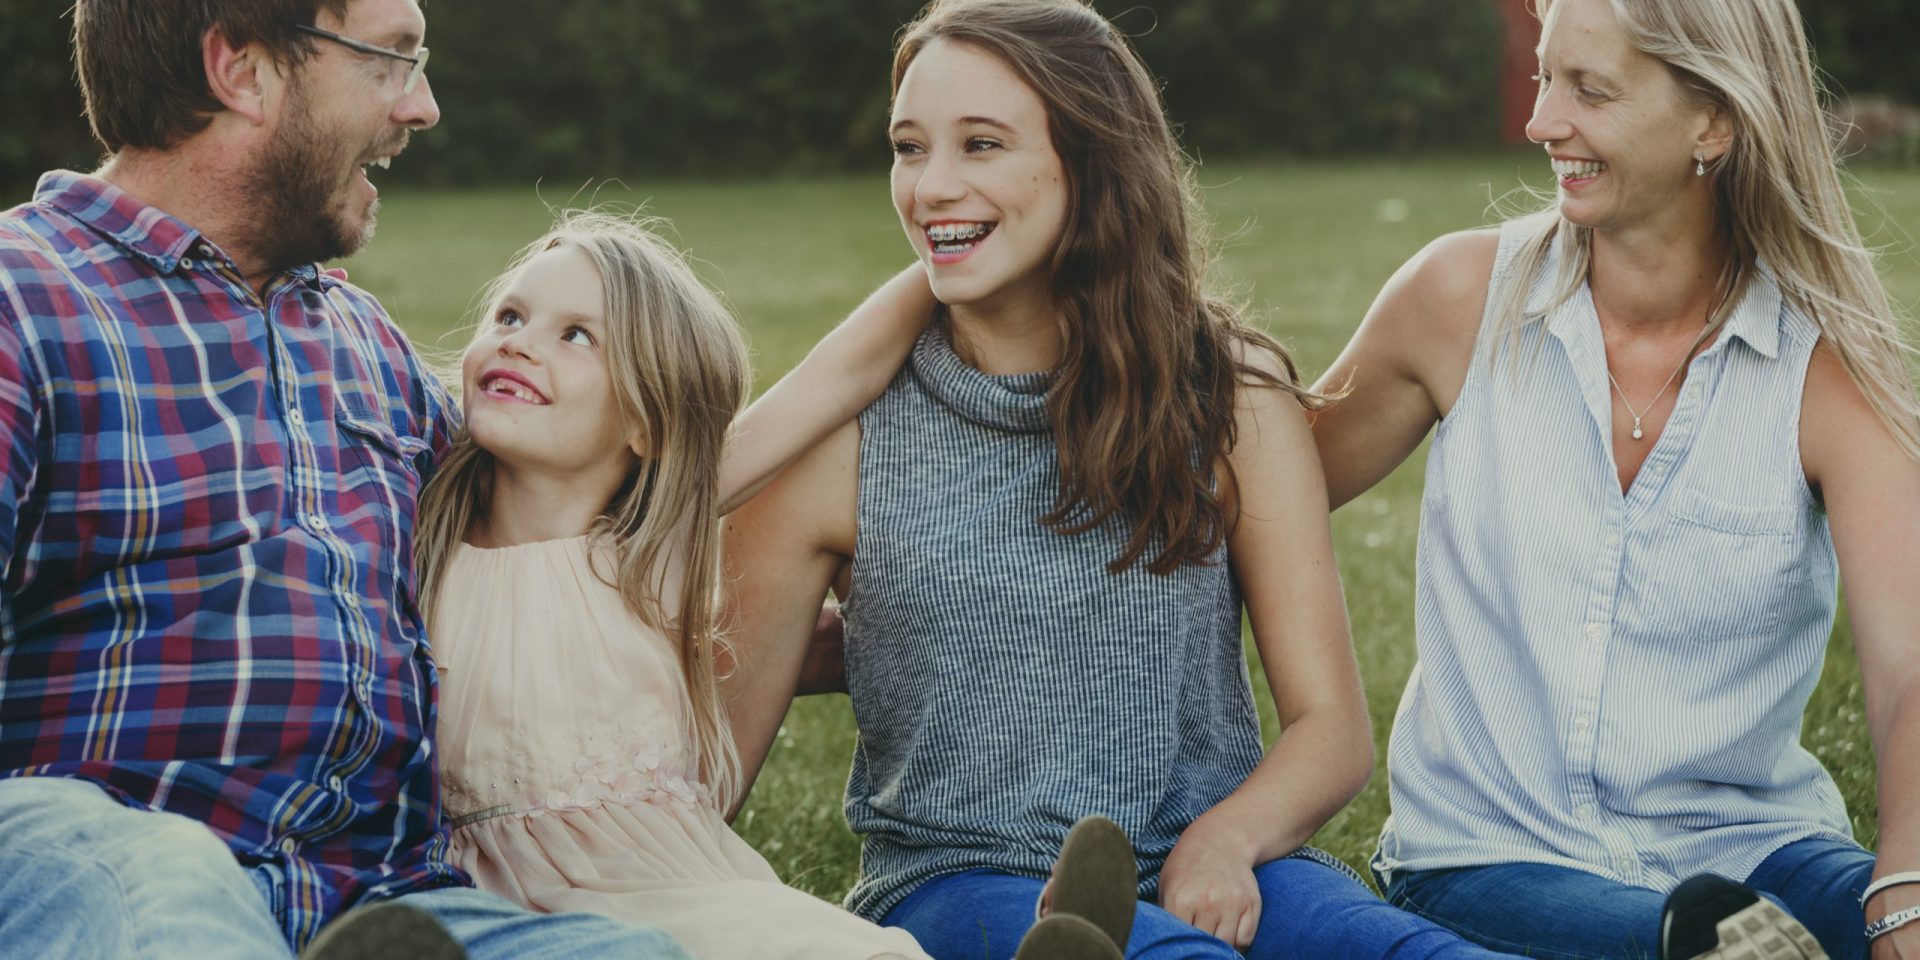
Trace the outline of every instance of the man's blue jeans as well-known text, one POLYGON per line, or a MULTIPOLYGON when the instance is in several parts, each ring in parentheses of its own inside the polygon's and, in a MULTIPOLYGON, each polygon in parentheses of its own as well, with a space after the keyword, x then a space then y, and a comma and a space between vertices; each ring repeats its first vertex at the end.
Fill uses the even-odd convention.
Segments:
MULTIPOLYGON (((1390 906, 1346 873, 1309 859, 1288 858, 1261 865, 1254 871, 1264 904, 1254 944, 1244 956, 1251 959, 1310 958, 1317 960, 1482 960, 1500 955, 1469 943, 1438 925, 1390 906)), ((936 960, 1008 960, 1032 923, 1043 881, 992 870, 974 870, 933 879, 919 886, 882 921, 909 931, 936 960)), ((1128 960, 1240 960, 1243 956, 1230 945, 1180 921, 1156 905, 1144 902, 1138 906, 1127 952, 1128 960)))
MULTIPOLYGON (((293 957, 255 878, 235 860, 227 845, 200 823, 176 815, 128 808, 91 783, 59 778, 28 777, 0 780, 0 960, 50 957, 187 958, 200 959, 293 957)), ((437 918, 476 960, 519 958, 632 958, 636 960, 685 960, 686 954, 665 935, 585 914, 541 915, 472 889, 444 889, 407 895, 401 901, 437 918)))
MULTIPOLYGON (((1594 958, 1657 958, 1664 894, 1572 868, 1534 864, 1501 865, 1397 874, 1387 888, 1388 900, 1484 945, 1549 960, 1590 960, 1594 958)), ((1864 921, 1859 900, 1874 868, 1874 855, 1852 844, 1815 838, 1791 844, 1770 855, 1744 882, 1780 905, 1810 930, 1833 960, 1865 960, 1864 921)))

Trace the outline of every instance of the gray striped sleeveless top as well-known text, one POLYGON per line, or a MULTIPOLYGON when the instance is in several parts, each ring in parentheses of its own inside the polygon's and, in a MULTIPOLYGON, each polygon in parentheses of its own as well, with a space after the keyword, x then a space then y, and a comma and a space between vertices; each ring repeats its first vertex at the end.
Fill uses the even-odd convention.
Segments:
POLYGON ((1039 524, 1057 494, 1060 472, 1043 399, 1048 374, 990 377, 960 361, 942 332, 928 331, 891 387, 861 415, 857 543, 845 616, 847 676, 859 733, 845 804, 848 823, 863 839, 860 877, 847 908, 877 921, 925 879, 979 867, 1044 878, 1075 820, 1097 812, 1123 825, 1135 842, 1144 897, 1156 893, 1159 868, 1186 826, 1240 784, 1263 754, 1242 645, 1240 595, 1221 552, 1212 565, 1185 565, 1166 576, 1151 575, 1141 563, 1117 575, 1105 571, 1124 541, 1124 525, 1114 521, 1084 535, 1065 537, 1039 524))

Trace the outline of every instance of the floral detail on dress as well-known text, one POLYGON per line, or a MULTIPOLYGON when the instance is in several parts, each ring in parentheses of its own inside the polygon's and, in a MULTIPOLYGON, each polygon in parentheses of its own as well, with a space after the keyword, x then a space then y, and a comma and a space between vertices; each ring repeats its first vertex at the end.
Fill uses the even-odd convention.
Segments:
POLYGON ((710 791, 699 780, 686 750, 680 745, 665 745, 656 740, 635 737, 628 740, 613 752, 581 757, 574 761, 571 774, 546 792, 535 806, 550 810, 583 809, 607 803, 626 805, 642 802, 677 802, 691 805, 712 806, 710 791))
POLYGON ((456 813, 507 804, 514 813, 527 814, 588 809, 608 804, 672 803, 712 809, 716 805, 710 789, 700 781, 688 731, 678 720, 685 714, 654 696, 641 696, 621 712, 632 721, 615 735, 589 733, 577 738, 578 753, 571 757, 536 757, 517 750, 507 752, 507 778, 482 787, 449 775, 445 787, 450 809, 456 813))

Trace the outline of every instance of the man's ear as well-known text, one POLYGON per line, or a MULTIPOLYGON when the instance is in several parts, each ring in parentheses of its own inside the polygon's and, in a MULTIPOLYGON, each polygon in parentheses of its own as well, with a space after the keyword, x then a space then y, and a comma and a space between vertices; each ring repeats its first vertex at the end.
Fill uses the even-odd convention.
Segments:
POLYGON ((235 48, 217 28, 208 30, 202 37, 201 51, 209 90, 224 107, 257 126, 265 123, 268 87, 279 80, 279 72, 262 45, 255 43, 235 48))

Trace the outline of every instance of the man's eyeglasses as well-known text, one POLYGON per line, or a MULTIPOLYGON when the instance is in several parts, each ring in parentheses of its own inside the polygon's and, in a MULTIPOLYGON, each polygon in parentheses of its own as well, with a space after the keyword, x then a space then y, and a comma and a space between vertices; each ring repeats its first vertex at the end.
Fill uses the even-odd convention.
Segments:
POLYGON ((335 42, 358 52, 390 58, 412 64, 402 86, 402 96, 410 95, 422 76, 428 60, 429 50, 422 46, 415 55, 407 55, 391 49, 378 46, 309 25, 295 24, 297 30, 335 42))

